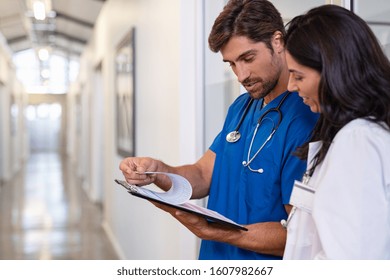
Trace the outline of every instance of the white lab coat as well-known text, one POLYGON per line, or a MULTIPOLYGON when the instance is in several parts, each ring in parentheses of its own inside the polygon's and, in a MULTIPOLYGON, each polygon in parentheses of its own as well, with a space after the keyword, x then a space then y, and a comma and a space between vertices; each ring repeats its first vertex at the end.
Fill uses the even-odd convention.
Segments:
MULTIPOLYGON (((390 133, 378 125, 363 119, 357 119, 349 123, 338 132, 322 164, 318 166, 308 183, 316 192, 312 195, 311 209, 297 208, 290 220, 287 229, 288 233, 284 259, 390 259, 390 133)), ((314 154, 322 143, 310 143, 309 158, 314 154)))

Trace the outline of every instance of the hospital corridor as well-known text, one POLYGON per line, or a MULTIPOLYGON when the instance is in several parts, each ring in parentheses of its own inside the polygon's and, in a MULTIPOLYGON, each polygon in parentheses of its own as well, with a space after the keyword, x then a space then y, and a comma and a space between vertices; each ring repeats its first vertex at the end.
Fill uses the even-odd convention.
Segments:
MULTIPOLYGON (((194 163, 205 153, 222 127, 230 104, 244 91, 228 64, 223 62, 221 54, 212 52, 208 45, 208 35, 216 17, 228 0, 0 0, 0 260, 198 260, 201 240, 169 214, 146 201, 133 196, 113 181, 124 177, 118 166, 125 157, 142 156, 160 159, 173 167, 194 163)), ((318 0, 296 1, 270 0, 280 12, 285 22, 315 6, 332 3, 352 9, 369 23, 388 55, 390 55, 390 2, 386 0, 354 0, 342 1, 318 0)), ((207 197, 195 202, 205 207, 207 197)))
POLYGON ((36 152, 31 154, 28 160, 9 182, 1 186, 0 195, 0 259, 11 260, 57 259, 62 260, 113 260, 118 258, 101 225, 102 215, 101 206, 92 202, 87 198, 85 193, 80 187, 80 181, 77 177, 74 166, 64 157, 55 152, 36 152))

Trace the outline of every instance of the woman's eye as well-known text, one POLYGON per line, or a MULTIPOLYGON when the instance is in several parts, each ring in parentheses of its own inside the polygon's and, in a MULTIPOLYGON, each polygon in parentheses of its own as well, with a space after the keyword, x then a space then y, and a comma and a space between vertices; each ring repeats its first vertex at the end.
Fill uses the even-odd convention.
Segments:
POLYGON ((299 76, 296 76, 293 78, 297 81, 302 81, 303 78, 299 76))

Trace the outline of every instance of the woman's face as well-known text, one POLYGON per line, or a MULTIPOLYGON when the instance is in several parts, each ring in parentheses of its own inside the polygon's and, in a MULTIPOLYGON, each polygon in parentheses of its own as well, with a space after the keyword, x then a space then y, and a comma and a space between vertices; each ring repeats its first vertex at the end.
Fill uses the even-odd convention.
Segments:
POLYGON ((318 71, 300 64, 286 51, 286 59, 290 75, 289 74, 288 91, 295 91, 299 93, 299 96, 303 98, 303 102, 310 107, 311 111, 316 113, 320 113, 319 93, 318 90, 321 77, 318 71))

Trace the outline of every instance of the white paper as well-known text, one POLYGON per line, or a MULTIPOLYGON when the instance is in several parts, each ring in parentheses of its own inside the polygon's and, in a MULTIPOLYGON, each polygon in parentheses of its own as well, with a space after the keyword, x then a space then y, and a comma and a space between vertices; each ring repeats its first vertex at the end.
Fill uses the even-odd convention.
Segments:
POLYGON ((181 204, 187 202, 191 198, 192 194, 192 188, 188 180, 181 176, 175 174, 162 172, 146 172, 143 174, 163 174, 169 177, 172 181, 172 185, 170 189, 166 192, 158 192, 142 187, 138 187, 137 190, 138 193, 162 200, 168 202, 172 204, 181 204))
POLYGON ((212 221, 230 225, 243 230, 247 230, 247 229, 215 211, 194 204, 189 201, 192 195, 192 187, 187 179, 179 175, 170 173, 158 172, 145 172, 145 174, 163 174, 167 176, 171 179, 172 185, 168 192, 163 192, 154 191, 145 187, 139 187, 135 185, 132 185, 123 180, 114 180, 119 184, 126 188, 131 194, 135 195, 139 194, 142 198, 151 199, 174 207, 181 210, 200 215, 210 221, 212 221))

